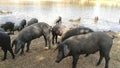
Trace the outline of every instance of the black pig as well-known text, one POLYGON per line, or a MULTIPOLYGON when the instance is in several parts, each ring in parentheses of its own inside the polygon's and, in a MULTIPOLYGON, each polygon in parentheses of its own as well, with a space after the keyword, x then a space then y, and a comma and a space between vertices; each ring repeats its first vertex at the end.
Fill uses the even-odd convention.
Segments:
POLYGON ((93 32, 91 33, 86 34, 82 35, 79 35, 73 36, 69 38, 62 42, 61 41, 59 45, 58 43, 58 47, 55 49, 58 49, 58 54, 56 62, 58 63, 63 59, 68 56, 72 56, 73 57, 72 68, 76 68, 76 65, 80 55, 83 54, 93 54, 98 51, 99 51, 100 55, 99 61, 97 63, 98 66, 101 62, 104 56, 105 60, 106 64, 105 62, 105 68, 108 68, 109 59, 110 59, 109 55, 113 42, 113 38, 106 34, 102 32, 93 32))
POLYGON ((1 32, 0 30, 0 46, 4 52, 4 56, 2 60, 5 60, 7 56, 7 52, 8 50, 11 54, 13 59, 15 58, 15 54, 14 56, 13 51, 11 45, 11 40, 9 35, 4 32, 1 32))
POLYGON ((50 42, 50 37, 51 25, 50 27, 47 23, 41 22, 40 23, 36 23, 23 29, 19 32, 19 34, 13 42, 12 44, 12 48, 14 44, 15 46, 15 54, 17 54, 21 48, 21 54, 23 54, 24 50, 23 52, 24 48, 26 42, 27 44, 27 48, 26 52, 30 51, 29 50, 29 47, 32 40, 41 37, 39 36, 44 36, 45 41, 45 45, 47 48, 47 40, 49 44, 49 48, 50 48, 50 44, 51 40, 50 42))
POLYGON ((27 20, 23 19, 20 24, 19 27, 20 25, 19 29, 22 30, 26 25, 26 21, 27 20))
POLYGON ((63 33, 65 28, 65 26, 61 24, 55 24, 57 25, 53 26, 52 31, 52 44, 54 44, 54 38, 56 42, 57 44, 57 39, 59 35, 60 37, 63 33))
POLYGON ((29 22, 28 20, 27 26, 29 26, 35 23, 38 23, 38 19, 34 18, 32 18, 32 20, 31 18, 29 22))
POLYGON ((95 32, 91 29, 86 27, 76 27, 78 28, 74 28, 70 30, 69 30, 62 35, 61 41, 63 41, 68 38, 75 35, 84 34, 90 33, 91 32, 95 32))
POLYGON ((3 24, 2 23, 1 28, 3 28, 5 31, 9 30, 11 34, 12 32, 14 35, 14 23, 12 22, 7 22, 3 24))

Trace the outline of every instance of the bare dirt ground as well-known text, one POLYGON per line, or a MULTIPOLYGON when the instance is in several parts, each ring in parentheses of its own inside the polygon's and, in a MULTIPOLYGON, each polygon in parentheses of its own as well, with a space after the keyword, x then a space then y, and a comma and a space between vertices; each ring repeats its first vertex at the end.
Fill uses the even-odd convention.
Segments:
MULTIPOLYGON (((55 48, 55 45, 52 45, 52 49, 48 50, 44 50, 44 47, 45 43, 43 37, 36 39, 32 41, 30 48, 30 51, 28 53, 26 52, 22 55, 17 54, 15 59, 12 59, 12 58, 9 52, 8 52, 7 56, 7 60, 3 61, 0 60, 0 68, 71 68, 72 57, 70 57, 66 58, 59 63, 55 63, 55 60, 57 55, 57 51, 55 52, 53 52, 55 48)), ((113 34, 117 36, 119 38, 115 38, 114 41, 110 54, 111 60, 110 58, 109 68, 120 68, 120 33, 114 33, 110 32, 109 34, 113 34)), ((92 54, 89 56, 88 57, 84 57, 84 55, 81 55, 79 60, 77 64, 77 68, 104 68, 105 64, 105 60, 103 60, 101 64, 99 66, 95 66, 95 65, 97 62, 99 58, 99 56, 98 51, 96 54, 92 54)), ((1 60, 3 56, 3 52, 0 48, 0 58, 1 60)), ((12 40, 17 36, 17 32, 15 35, 11 35, 11 38, 12 40)))

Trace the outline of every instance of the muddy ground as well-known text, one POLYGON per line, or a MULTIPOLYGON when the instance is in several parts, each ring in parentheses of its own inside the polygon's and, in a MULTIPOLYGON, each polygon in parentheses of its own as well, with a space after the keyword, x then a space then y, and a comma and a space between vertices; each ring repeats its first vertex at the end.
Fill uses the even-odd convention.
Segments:
MULTIPOLYGON (((12 59, 12 58, 9 52, 8 53, 7 60, 3 61, 0 60, 0 68, 71 68, 72 57, 70 57, 66 58, 59 63, 55 63, 55 60, 57 55, 57 51, 55 52, 53 52, 55 48, 55 45, 52 46, 52 49, 48 50, 44 50, 44 47, 45 43, 43 37, 39 38, 38 38, 32 41, 30 48, 30 51, 27 53, 26 51, 23 55, 17 54, 15 59, 12 59)), ((108 34, 113 34, 117 36, 117 37, 119 37, 114 39, 114 43, 111 50, 110 54, 111 60, 110 58, 109 68, 120 68, 120 33, 115 33, 111 32, 108 34)), ((94 54, 92 54, 89 56, 88 57, 84 57, 84 55, 81 55, 79 60, 77 64, 77 68, 104 68, 105 64, 105 60, 103 60, 101 64, 99 66, 95 66, 95 65, 97 62, 99 58, 99 56, 98 52, 94 54)), ((0 48, 0 58, 1 60, 3 56, 3 52, 0 48)), ((16 37, 18 33, 14 34, 16 35, 11 35, 11 38, 12 40, 16 37)))

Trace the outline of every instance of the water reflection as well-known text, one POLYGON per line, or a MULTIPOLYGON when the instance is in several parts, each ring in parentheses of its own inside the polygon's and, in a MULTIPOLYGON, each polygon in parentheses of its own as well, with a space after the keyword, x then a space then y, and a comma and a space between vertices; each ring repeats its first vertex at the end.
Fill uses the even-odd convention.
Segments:
POLYGON ((96 29, 103 30, 105 28, 107 29, 105 30, 113 29, 111 30, 116 30, 116 29, 120 31, 120 29, 118 23, 119 23, 118 21, 120 17, 120 15, 117 14, 120 14, 120 7, 113 7, 115 8, 108 7, 104 7, 99 4, 101 3, 97 3, 96 6, 92 6, 84 5, 86 6, 81 6, 77 4, 56 4, 52 3, 51 5, 51 3, 49 4, 33 5, 0 5, 0 10, 2 10, 11 11, 12 13, 13 14, 4 15, 0 15, 0 22, 3 23, 7 21, 12 21, 16 23, 17 25, 22 19, 26 19, 27 21, 31 19, 32 18, 38 18, 39 21, 47 22, 48 24, 53 25, 55 20, 58 16, 61 16, 62 18, 63 23, 68 26, 75 25, 86 26, 92 28, 96 30, 96 29), (74 18, 81 18, 80 21, 76 23, 77 22, 71 22, 68 20, 72 19, 76 19, 74 18), (98 23, 95 24, 94 21, 94 19, 97 15, 99 18, 98 23))

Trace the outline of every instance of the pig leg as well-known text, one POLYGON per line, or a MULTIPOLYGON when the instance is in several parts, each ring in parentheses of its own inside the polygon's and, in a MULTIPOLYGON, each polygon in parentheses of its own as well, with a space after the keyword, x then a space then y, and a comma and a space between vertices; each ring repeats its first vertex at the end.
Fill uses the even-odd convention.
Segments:
POLYGON ((108 68, 109 60, 110 60, 109 53, 110 52, 105 52, 105 68, 108 68))
POLYGON ((8 49, 11 54, 13 59, 15 58, 15 56, 13 52, 12 48, 10 48, 8 49))
POLYGON ((47 47, 47 41, 49 44, 49 50, 51 48, 51 44, 50 35, 49 34, 45 34, 44 36, 45 40, 45 47, 47 47))
POLYGON ((4 61, 6 59, 7 55, 7 49, 3 49, 2 47, 2 49, 4 52, 4 56, 2 60, 4 61))
POLYGON ((13 29, 10 29, 10 33, 13 34, 15 33, 11 30, 13 29))
POLYGON ((55 36, 56 42, 57 44, 57 41, 58 35, 55 36))
POLYGON ((101 65, 101 62, 104 56, 102 51, 99 51, 100 55, 99 61, 98 61, 96 65, 97 67, 100 63, 101 65))
POLYGON ((12 30, 13 32, 14 35, 14 30, 12 30))
POLYGON ((20 54, 23 54, 24 52, 24 45, 22 45, 20 54))
POLYGON ((52 44, 54 44, 54 42, 55 34, 52 34, 52 44))
POLYGON ((83 57, 87 57, 91 54, 87 54, 83 57))
POLYGON ((78 61, 79 57, 79 55, 74 55, 76 56, 73 56, 72 68, 76 68, 76 65, 78 61))
POLYGON ((46 48, 47 46, 47 38, 44 34, 45 46, 46 48))
POLYGON ((29 46, 30 48, 31 41, 30 41, 28 42, 27 43, 27 48, 26 52, 30 51, 29 50, 29 46))
POLYGON ((47 40, 49 44, 49 50, 51 47, 51 40, 49 35, 47 38, 47 40))

